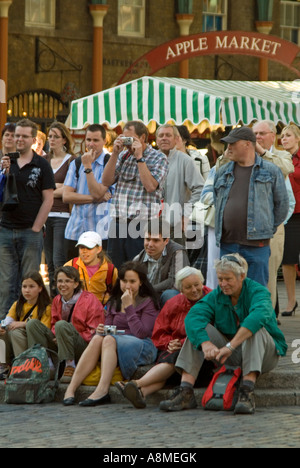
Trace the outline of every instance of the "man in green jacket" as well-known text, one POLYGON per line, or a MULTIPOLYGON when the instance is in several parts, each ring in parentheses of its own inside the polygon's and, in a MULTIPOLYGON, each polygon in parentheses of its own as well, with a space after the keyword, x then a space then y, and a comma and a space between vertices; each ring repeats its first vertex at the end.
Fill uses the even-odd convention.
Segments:
POLYGON ((188 337, 176 363, 177 370, 182 373, 182 380, 180 389, 170 400, 161 402, 160 409, 168 411, 173 411, 196 407, 196 402, 193 387, 204 360, 217 361, 221 366, 225 363, 232 366, 242 366, 243 380, 240 388, 238 402, 235 408, 235 414, 251 414, 255 413, 254 389, 256 381, 259 375, 270 371, 276 367, 279 357, 286 355, 287 345, 283 334, 278 327, 269 291, 262 285, 246 277, 247 273, 247 262, 238 254, 224 255, 216 264, 219 287, 213 291, 195 305, 188 314, 185 321, 186 331, 188 337))

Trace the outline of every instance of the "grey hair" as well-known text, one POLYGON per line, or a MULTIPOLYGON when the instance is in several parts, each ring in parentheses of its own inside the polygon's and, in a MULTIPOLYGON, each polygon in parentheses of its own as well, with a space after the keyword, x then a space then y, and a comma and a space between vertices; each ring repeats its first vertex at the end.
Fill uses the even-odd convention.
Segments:
POLYGON ((248 270, 248 265, 246 261, 242 256, 237 253, 233 253, 233 254, 224 255, 220 260, 216 260, 215 263, 215 268, 217 272, 231 271, 236 275, 234 276, 239 276, 243 275, 247 276, 248 270), (235 258, 236 260, 233 259, 235 258))
POLYGON ((187 266, 177 272, 175 279, 175 287, 180 291, 181 291, 182 285, 182 281, 186 278, 192 275, 197 275, 202 283, 204 283, 204 278, 201 271, 195 268, 188 266, 187 266))
POLYGON ((264 124, 268 125, 270 131, 276 135, 277 134, 277 130, 276 126, 274 122, 270 120, 260 120, 262 121, 257 121, 253 126, 253 128, 259 124, 264 124))

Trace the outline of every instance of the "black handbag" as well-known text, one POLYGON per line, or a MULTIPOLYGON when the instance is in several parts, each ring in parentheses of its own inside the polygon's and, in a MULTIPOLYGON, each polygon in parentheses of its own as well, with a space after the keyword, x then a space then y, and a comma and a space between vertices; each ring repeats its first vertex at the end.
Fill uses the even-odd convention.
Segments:
POLYGON ((17 189, 16 179, 14 174, 9 174, 5 177, 7 177, 6 183, 4 189, 2 207, 2 211, 6 212, 7 211, 12 211, 16 209, 19 205, 19 201, 17 189))

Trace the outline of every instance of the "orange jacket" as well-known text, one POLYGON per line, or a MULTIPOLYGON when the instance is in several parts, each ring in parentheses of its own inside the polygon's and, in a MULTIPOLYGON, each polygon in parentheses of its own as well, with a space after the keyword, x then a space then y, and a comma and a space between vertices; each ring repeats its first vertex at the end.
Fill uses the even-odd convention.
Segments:
MULTIPOLYGON (((107 285, 106 281, 108 273, 109 266, 106 260, 104 260, 98 271, 90 278, 87 271, 86 266, 79 256, 78 260, 74 259, 65 264, 68 266, 73 266, 78 269, 80 274, 80 278, 83 283, 84 289, 94 294, 98 298, 100 302, 104 305, 106 304, 110 296, 109 292, 107 290, 107 285)), ((118 276, 118 270, 114 267, 112 278, 112 286, 114 286, 117 280, 118 276)))

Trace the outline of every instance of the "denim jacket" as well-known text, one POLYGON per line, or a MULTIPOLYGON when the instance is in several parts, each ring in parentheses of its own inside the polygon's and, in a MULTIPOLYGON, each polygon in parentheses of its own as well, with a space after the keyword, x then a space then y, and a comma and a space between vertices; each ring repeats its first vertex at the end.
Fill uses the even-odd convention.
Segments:
MULTIPOLYGON (((247 238, 250 240, 260 240, 272 238, 276 231, 278 226, 285 221, 289 208, 289 200, 284 178, 280 169, 273 164, 264 160, 256 154, 255 162, 252 172, 250 180, 248 202, 247 238)), ((216 218, 215 222, 216 240, 217 245, 220 246, 222 235, 223 217, 224 211, 232 185, 234 181, 234 172, 235 162, 231 162, 219 169, 216 174, 214 184, 214 201, 216 209, 216 218)))

